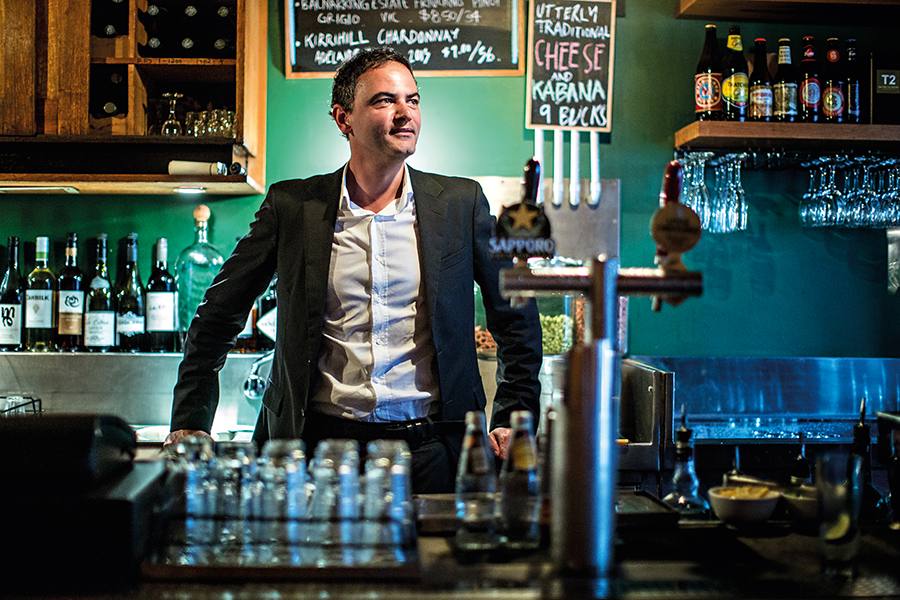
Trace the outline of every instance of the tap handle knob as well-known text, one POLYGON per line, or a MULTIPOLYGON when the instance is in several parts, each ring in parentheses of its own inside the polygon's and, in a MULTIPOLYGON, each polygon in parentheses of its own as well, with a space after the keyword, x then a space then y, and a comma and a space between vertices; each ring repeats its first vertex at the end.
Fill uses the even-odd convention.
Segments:
POLYGON ((662 189, 660 195, 660 207, 664 206, 665 204, 678 202, 683 182, 683 168, 680 162, 674 160, 667 164, 664 176, 662 189))
POLYGON ((527 161, 524 170, 522 192, 522 201, 536 204, 539 197, 540 186, 541 182, 541 176, 540 163, 533 157, 527 161))

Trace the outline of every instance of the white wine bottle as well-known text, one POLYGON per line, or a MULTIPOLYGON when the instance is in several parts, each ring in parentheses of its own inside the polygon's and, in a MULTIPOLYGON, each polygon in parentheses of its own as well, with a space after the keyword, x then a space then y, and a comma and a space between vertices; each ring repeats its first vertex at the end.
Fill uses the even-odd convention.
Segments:
POLYGON ((126 245, 126 258, 124 272, 121 277, 117 277, 117 286, 115 294, 116 316, 116 345, 120 351, 131 352, 138 352, 146 350, 145 338, 146 340, 145 325, 146 309, 143 285, 139 274, 138 263, 138 233, 132 233, 127 236, 126 245))
POLYGON ((109 352, 115 345, 115 314, 107 263, 107 234, 100 234, 95 241, 96 254, 94 271, 90 283, 86 298, 84 344, 87 350, 93 352, 109 352))
POLYGON ((56 331, 56 278, 48 266, 49 262, 49 237, 36 237, 36 265, 27 278, 27 287, 25 295, 25 349, 34 352, 47 352, 55 350, 54 338, 56 331))

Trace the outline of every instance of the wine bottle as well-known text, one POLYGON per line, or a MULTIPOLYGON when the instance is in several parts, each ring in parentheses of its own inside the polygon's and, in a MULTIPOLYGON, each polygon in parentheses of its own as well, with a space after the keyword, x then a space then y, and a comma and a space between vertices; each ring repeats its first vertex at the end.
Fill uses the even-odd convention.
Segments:
POLYGON ((108 117, 127 114, 128 106, 127 65, 91 64, 90 72, 89 109, 91 116, 98 119, 108 117))
POLYGON ((146 11, 139 11, 137 15, 146 32, 146 44, 138 44, 139 54, 143 57, 170 57, 175 56, 173 47, 175 30, 172 15, 167 8, 159 2, 151 2, 147 6, 146 11))
POLYGON ((107 263, 107 234, 100 234, 95 241, 95 267, 89 285, 85 306, 84 344, 87 350, 93 352, 109 352, 116 344, 115 336, 116 314, 114 309, 107 263))
POLYGON ((706 38, 696 70, 694 86, 695 90, 695 120, 719 120, 723 119, 722 92, 722 63, 717 40, 716 26, 709 23, 706 27, 706 38))
POLYGON ((784 122, 796 122, 798 115, 798 83, 795 68, 792 62, 790 43, 789 38, 780 38, 779 42, 778 55, 778 65, 773 85, 773 113, 777 121, 784 122))
POLYGON ((175 275, 178 293, 179 311, 178 320, 181 332, 186 332, 207 290, 224 262, 223 255, 208 242, 208 223, 210 216, 210 209, 204 205, 198 205, 193 212, 195 223, 195 242, 181 252, 176 262, 175 275))
POLYGON ((205 28, 202 22, 203 18, 199 9, 199 2, 188 2, 183 8, 182 12, 178 16, 178 25, 177 46, 176 51, 178 57, 198 57, 202 55, 202 38, 205 28))
POLYGON ((83 341, 84 289, 83 273, 77 264, 77 233, 68 233, 65 254, 65 264, 58 274, 57 280, 58 302, 58 325, 56 342, 58 350, 67 351, 76 351, 81 349, 83 341))
POLYGON ((146 287, 147 313, 147 330, 149 341, 149 351, 154 352, 176 352, 178 348, 178 312, 177 291, 175 279, 168 271, 167 260, 167 238, 157 239, 156 262, 146 287))
POLYGON ((25 349, 34 352, 47 352, 55 350, 56 318, 56 279, 49 267, 49 238, 44 236, 36 238, 36 265, 27 278, 27 288, 25 294, 25 349))
POLYGON ((822 87, 822 109, 823 121, 831 123, 843 123, 845 119, 845 111, 846 107, 843 88, 843 81, 841 72, 842 64, 840 60, 839 40, 835 38, 827 38, 826 57, 823 70, 822 87))
POLYGON ((24 296, 22 279, 19 270, 19 238, 11 235, 7 242, 7 266, 0 287, 0 350, 13 351, 21 348, 22 336, 22 317, 24 296))
POLYGON ((768 71, 766 47, 766 40, 758 37, 755 41, 753 68, 750 79, 749 117, 751 121, 758 121, 767 122, 771 120, 773 109, 773 95, 770 76, 768 71))
POLYGON ((121 277, 117 277, 115 297, 116 315, 116 346, 120 351, 131 352, 137 352, 145 350, 145 326, 146 308, 143 285, 139 274, 138 261, 138 234, 132 233, 127 236, 126 245, 126 257, 124 271, 121 277))
POLYGON ((210 56, 215 58, 230 59, 235 58, 236 54, 235 42, 236 36, 235 6, 222 3, 218 6, 211 18, 210 29, 210 36, 211 41, 210 56))
POLYGON ((128 14, 129 8, 127 0, 91 0, 91 32, 93 36, 109 38, 128 35, 128 14))
POLYGON ((257 347, 258 351, 266 351, 274 349, 276 336, 277 324, 277 272, 273 277, 267 290, 263 296, 258 300, 258 307, 257 330, 258 334, 257 347))

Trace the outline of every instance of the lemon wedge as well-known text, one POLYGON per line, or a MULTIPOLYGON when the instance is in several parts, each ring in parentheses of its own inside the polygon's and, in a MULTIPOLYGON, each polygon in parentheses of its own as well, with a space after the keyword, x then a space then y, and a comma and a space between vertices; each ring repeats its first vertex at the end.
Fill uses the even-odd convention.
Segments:
POLYGON ((844 513, 845 514, 840 514, 836 522, 827 526, 825 533, 825 538, 828 540, 837 540, 842 538, 848 534, 851 524, 849 515, 844 513))

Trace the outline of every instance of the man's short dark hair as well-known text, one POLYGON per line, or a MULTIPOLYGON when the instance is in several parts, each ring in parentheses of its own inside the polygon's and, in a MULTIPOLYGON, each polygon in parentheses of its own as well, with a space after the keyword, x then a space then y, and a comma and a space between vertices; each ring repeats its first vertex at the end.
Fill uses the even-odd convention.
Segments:
POLYGON ((379 47, 361 51, 343 63, 336 72, 333 83, 331 108, 338 104, 348 113, 352 111, 357 84, 360 77, 369 70, 381 67, 389 62, 398 62, 407 68, 413 74, 411 65, 404 56, 389 47, 379 47))

